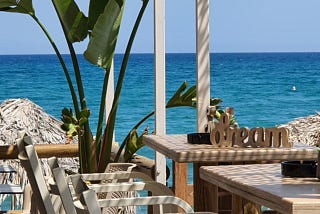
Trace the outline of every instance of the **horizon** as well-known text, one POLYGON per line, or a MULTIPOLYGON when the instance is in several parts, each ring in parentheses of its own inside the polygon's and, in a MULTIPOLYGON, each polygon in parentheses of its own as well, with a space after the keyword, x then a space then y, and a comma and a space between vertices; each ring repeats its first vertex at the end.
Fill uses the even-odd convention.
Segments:
MULTIPOLYGON (((289 52, 283 51, 279 51, 277 52, 211 52, 208 54, 310 54, 314 53, 316 54, 320 54, 320 51, 311 51, 313 52, 303 51, 289 52)), ((31 55, 39 56, 44 55, 42 56, 49 55, 55 56, 57 54, 53 53, 29 53, 31 54, 23 53, 20 53, 16 54, 0 54, 0 56, 33 56, 31 55)), ((185 53, 179 52, 167 52, 164 54, 197 54, 194 52, 183 52, 185 53)), ((155 54, 152 52, 137 52, 133 53, 130 53, 130 55, 132 54, 137 55, 142 54, 140 55, 147 54, 155 54)), ((115 53, 115 55, 124 55, 124 53, 115 53)), ((71 55, 68 53, 63 53, 60 55, 71 55)), ((83 53, 75 53, 78 55, 83 55, 83 53)))

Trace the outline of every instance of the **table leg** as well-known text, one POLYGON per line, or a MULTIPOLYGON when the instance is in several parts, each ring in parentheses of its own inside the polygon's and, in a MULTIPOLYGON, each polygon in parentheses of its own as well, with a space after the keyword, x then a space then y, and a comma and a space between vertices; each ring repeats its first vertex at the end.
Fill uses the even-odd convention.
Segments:
MULTIPOLYGON (((176 194, 174 195, 190 203, 188 200, 188 194, 187 192, 188 188, 188 184, 187 173, 188 167, 187 163, 180 163, 173 161, 172 160, 173 167, 172 165, 173 173, 173 192, 176 194)), ((184 210, 180 209, 178 211, 179 213, 183 211, 184 210)))
POLYGON ((187 201, 187 192, 188 186, 187 188, 188 183, 187 176, 187 163, 179 163, 174 161, 172 162, 173 166, 173 190, 176 196, 186 201, 187 201))
POLYGON ((232 195, 232 214, 243 214, 242 202, 242 198, 240 196, 233 194, 232 195))
POLYGON ((199 170, 201 166, 210 165, 217 165, 214 163, 193 163, 193 176, 194 184, 193 182, 194 188, 194 207, 195 211, 207 211, 218 212, 218 188, 217 186, 205 181, 201 179, 200 178, 199 174, 199 170))

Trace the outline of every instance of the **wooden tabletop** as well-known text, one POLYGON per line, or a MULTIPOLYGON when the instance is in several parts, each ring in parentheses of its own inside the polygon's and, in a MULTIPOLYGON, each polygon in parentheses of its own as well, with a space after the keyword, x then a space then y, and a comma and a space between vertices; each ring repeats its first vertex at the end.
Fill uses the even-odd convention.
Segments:
POLYGON ((187 134, 180 134, 178 135, 147 135, 143 137, 143 142, 149 147, 163 154, 169 158, 177 162, 217 162, 244 161, 276 160, 316 160, 318 153, 315 147, 311 147, 299 145, 295 145, 291 148, 215 148, 214 146, 206 144, 191 144, 187 143, 187 134))
POLYGON ((237 195, 259 204, 264 205, 281 213, 300 214, 316 214, 320 213, 320 180, 316 178, 288 178, 281 175, 281 164, 254 164, 252 165, 235 165, 213 166, 200 167, 200 175, 201 179, 205 180, 237 195))

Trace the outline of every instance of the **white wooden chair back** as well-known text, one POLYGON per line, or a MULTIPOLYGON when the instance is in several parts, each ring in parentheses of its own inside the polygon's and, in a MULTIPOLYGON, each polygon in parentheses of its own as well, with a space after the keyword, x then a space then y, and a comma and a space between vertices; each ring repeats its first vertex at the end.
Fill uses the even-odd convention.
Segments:
POLYGON ((63 169, 59 167, 52 169, 52 171, 55 182, 57 185, 58 192, 61 198, 66 214, 74 214, 78 213, 76 210, 74 203, 73 197, 70 190, 67 182, 65 173, 63 169))
POLYGON ((37 207, 40 213, 55 214, 55 210, 51 201, 51 197, 47 187, 38 157, 32 144, 31 138, 27 136, 22 139, 18 139, 17 144, 19 149, 19 153, 18 157, 27 174, 33 193, 31 200, 33 204, 37 204, 37 207))

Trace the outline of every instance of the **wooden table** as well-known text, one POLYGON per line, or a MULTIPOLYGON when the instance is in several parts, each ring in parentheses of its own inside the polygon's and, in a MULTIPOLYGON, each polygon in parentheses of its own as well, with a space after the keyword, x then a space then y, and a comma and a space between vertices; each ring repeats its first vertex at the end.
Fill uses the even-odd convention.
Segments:
POLYGON ((182 174, 185 174, 187 170, 186 166, 182 169, 178 167, 180 163, 193 163, 194 202, 195 211, 218 211, 217 190, 214 185, 200 179, 199 174, 199 167, 206 165, 213 165, 219 162, 252 161, 281 160, 313 160, 317 159, 317 150, 313 147, 300 146, 296 145, 292 148, 216 148, 211 145, 201 144, 191 144, 187 143, 187 134, 182 134, 180 135, 149 135, 143 137, 143 142, 149 147, 163 154, 167 157, 173 160, 173 167, 175 171, 173 174, 173 185, 175 193, 178 196, 185 199, 187 194, 186 192, 187 186, 187 178, 182 174))
MULTIPOLYGON (((23 191, 20 185, 16 184, 8 183, 3 183, 3 182, 5 178, 1 181, 0 186, 0 194, 8 194, 12 195, 11 208, 13 211, 15 208, 15 195, 13 194, 23 194, 23 191)), ((0 165, 0 173, 7 173, 12 174, 10 173, 14 173, 17 171, 10 165, 0 165)))
MULTIPOLYGON (((252 165, 237 165, 211 166, 201 167, 200 172, 200 177, 205 180, 239 196, 258 204, 266 206, 281 213, 288 214, 320 214, 320 180, 316 178, 288 178, 281 175, 281 164, 254 164, 252 165)), ((233 210, 233 213, 241 213, 241 210, 233 210)))

